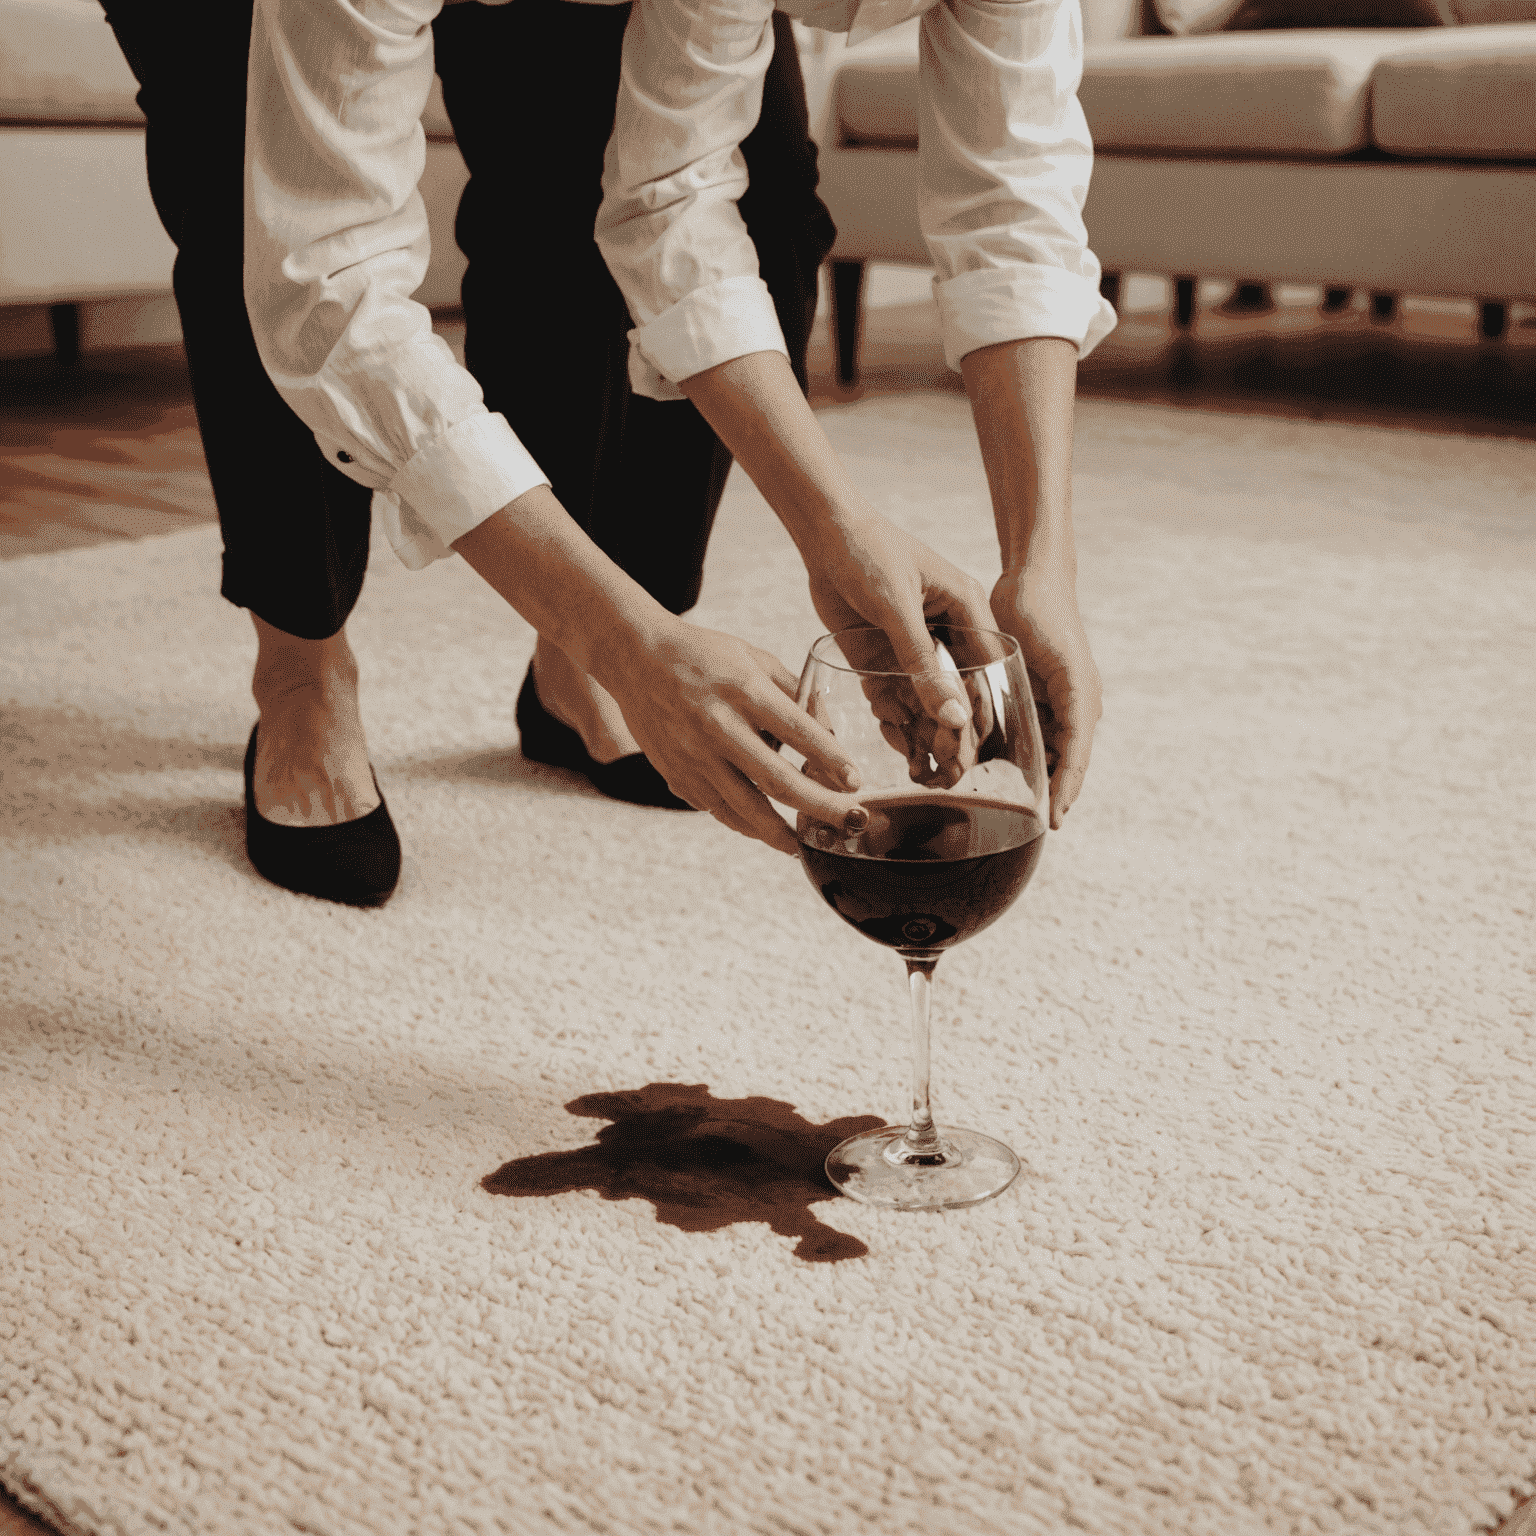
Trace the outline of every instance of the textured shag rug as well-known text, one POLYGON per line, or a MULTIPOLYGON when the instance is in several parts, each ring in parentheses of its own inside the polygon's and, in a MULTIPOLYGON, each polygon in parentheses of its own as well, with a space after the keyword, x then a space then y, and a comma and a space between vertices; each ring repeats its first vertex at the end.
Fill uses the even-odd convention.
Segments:
MULTIPOLYGON (((1083 402, 1077 495, 1083 602, 1106 685, 1106 711, 1086 791, 1014 911, 939 967, 934 1003, 937 1113, 1005 1137, 1027 1165, 1003 1198, 947 1215, 888 1215, 833 1196, 815 1169, 845 1128, 905 1109, 908 1041, 900 962, 841 925, 794 863, 697 816, 629 808, 518 757, 512 713, 532 635, 460 562, 410 575, 380 546, 354 626, 375 763, 407 849, 402 888, 382 911, 338 909, 268 887, 245 864, 239 805, 253 641, 248 620, 218 600, 214 529, 0 565, 0 833, 0 1482, 72 1536, 436 1532, 987 1536, 1358 1532, 1460 1536, 1494 1525, 1536 1474, 1536 1038, 1534 1019, 1536 445, 1083 402)), ((964 398, 931 393, 830 408, 822 418, 875 500, 981 577, 997 568, 984 480, 964 398)), ((794 671, 818 630, 790 542, 739 475, 721 512, 700 619, 774 649, 794 671)))

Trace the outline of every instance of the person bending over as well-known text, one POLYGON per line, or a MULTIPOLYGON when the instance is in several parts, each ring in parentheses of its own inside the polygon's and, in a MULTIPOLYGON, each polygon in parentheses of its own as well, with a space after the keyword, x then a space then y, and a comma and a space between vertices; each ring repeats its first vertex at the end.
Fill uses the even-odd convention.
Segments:
MULTIPOLYGON (((836 777, 838 747, 788 700, 794 679, 772 658, 727 636, 693 627, 611 559, 588 530, 653 543, 695 579, 704 539, 677 549, 645 512, 667 496, 666 475, 623 508, 588 485, 587 525, 567 514, 546 472, 409 300, 427 265, 419 119, 431 78, 433 0, 369 7, 256 0, 247 106, 246 298, 256 342, 275 387, 347 477, 381 495, 389 538, 409 566, 458 552, 540 632, 540 657, 524 687, 521 721, 552 711, 577 728, 594 763, 637 749, 683 801, 788 853, 795 843, 764 797, 831 819, 853 803, 793 773, 761 741, 765 732, 798 746, 836 777)), ((1023 259, 1000 286, 986 278, 998 252, 971 238, 972 266, 951 279, 945 336, 973 394, 1006 565, 993 596, 881 517, 850 483, 806 404, 759 254, 743 219, 751 188, 745 151, 757 124, 776 30, 765 5, 694 12, 678 0, 635 0, 623 29, 615 116, 605 155, 597 244, 630 316, 627 399, 693 405, 763 491, 805 557, 814 605, 828 627, 874 622, 927 677, 924 704, 937 715, 949 693, 924 629, 928 620, 1001 625, 1017 632, 1054 715, 1053 821, 1057 824, 1079 788, 1098 711, 1097 682, 1076 608, 1067 485, 1073 362, 1110 324, 1077 216, 1083 189, 1057 173, 1042 206, 1027 208, 1023 259)), ((1012 130, 1018 88, 1058 80, 1031 108, 1087 161, 1072 77, 1079 45, 1072 6, 949 4, 942 7, 973 53, 941 98, 970 116, 960 127, 968 145, 995 137, 987 106, 1012 130), (1035 14, 1031 24, 971 39, 978 15, 999 10, 1035 14), (977 111, 977 68, 991 88, 977 111)), ((549 102, 550 50, 518 46, 500 57, 502 94, 549 102)), ((560 268, 559 224, 536 199, 518 199, 513 240, 534 249, 552 232, 545 272, 560 268)), ((351 764, 330 757, 332 817, 340 822, 346 782, 366 784, 358 730, 351 764)), ((1017 157, 1005 142, 1001 182, 995 160, 967 162, 1012 196, 1017 157)), ((826 247, 811 218, 796 253, 812 274, 826 247)), ((456 128, 476 94, 458 92, 451 65, 443 81, 456 128)), ((547 363, 525 340, 512 365, 531 378, 547 363)), ((513 299, 558 314, 537 283, 513 299)), ((522 141, 511 152, 536 162, 548 143, 522 141)), ((465 144, 473 188, 483 158, 465 144)))

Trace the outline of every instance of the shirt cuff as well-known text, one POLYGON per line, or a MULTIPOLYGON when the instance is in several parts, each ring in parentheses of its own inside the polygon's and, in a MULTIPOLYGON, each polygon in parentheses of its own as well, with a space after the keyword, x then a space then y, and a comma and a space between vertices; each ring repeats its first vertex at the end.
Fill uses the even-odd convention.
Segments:
POLYGON ((675 383, 736 358, 772 350, 789 356, 769 289, 758 274, 733 276, 691 292, 651 321, 631 331, 630 378, 636 392, 654 399, 685 399, 675 383))
POLYGON ((933 285, 939 306, 946 359, 952 369, 960 371, 962 357, 973 350, 998 343, 1041 336, 1057 336, 1073 341, 1084 358, 1118 323, 1114 308, 1100 295, 1096 281, 1062 269, 1033 263, 965 272, 933 285))
POLYGON ((387 489, 376 494, 387 535, 401 562, 414 571, 453 553, 448 546, 527 490, 551 483, 499 413, 481 412, 459 422, 417 452, 395 475, 387 489))

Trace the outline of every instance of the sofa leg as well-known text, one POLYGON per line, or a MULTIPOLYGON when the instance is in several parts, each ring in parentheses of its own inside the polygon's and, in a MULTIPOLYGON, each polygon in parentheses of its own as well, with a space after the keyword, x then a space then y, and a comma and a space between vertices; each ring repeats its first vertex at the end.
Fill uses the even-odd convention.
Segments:
POLYGON ((845 387, 852 387, 858 379, 858 354, 861 326, 861 298, 866 264, 858 261, 832 261, 831 266, 832 321, 837 354, 836 367, 838 382, 845 387))
POLYGON ((72 367, 78 364, 80 356, 79 337, 79 306, 75 304, 59 304, 50 306, 49 314, 54 346, 54 357, 58 364, 65 367, 72 367))
POLYGON ((1230 296, 1217 307, 1219 312, 1229 316, 1258 315, 1273 312, 1277 307, 1269 284, 1257 282, 1238 282, 1230 296))
POLYGON ((1372 320, 1379 324, 1389 324, 1396 317, 1398 297, 1395 293, 1377 291, 1370 294, 1370 312, 1372 320))
POLYGON ((1174 280, 1175 297, 1174 314, 1174 324, 1177 329, 1186 331, 1192 328, 1195 314, 1196 292, 1196 279, 1191 276, 1177 276, 1174 280))
POLYGON ((1101 274, 1100 293, 1118 313, 1120 305, 1122 282, 1121 273, 1105 271, 1101 274))
POLYGON ((1479 305, 1479 335, 1483 340, 1494 341, 1504 336, 1508 326, 1508 310, 1505 302, 1493 300, 1482 300, 1479 305))
POLYGON ((1352 298, 1352 289, 1345 287, 1326 287, 1321 305, 1321 309, 1324 314, 1337 314, 1346 311, 1350 306, 1352 298))

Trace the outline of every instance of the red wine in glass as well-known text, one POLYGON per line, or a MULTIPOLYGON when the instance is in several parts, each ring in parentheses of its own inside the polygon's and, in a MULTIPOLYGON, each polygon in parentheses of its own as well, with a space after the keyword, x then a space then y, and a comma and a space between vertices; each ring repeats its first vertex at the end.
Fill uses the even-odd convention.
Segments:
POLYGON ((973 1204, 1002 1192, 1018 1174, 1020 1161, 1008 1146, 979 1132, 935 1126, 929 1103, 929 989, 941 955, 990 926, 1010 907, 1033 875, 1043 851, 1049 802, 1044 747, 1018 643, 998 633, 935 624, 929 629, 953 695, 970 715, 965 727, 941 725, 936 702, 924 698, 919 679, 899 666, 880 630, 864 627, 824 636, 813 645, 799 683, 798 702, 831 734, 858 772, 863 826, 830 827, 802 814, 795 825, 803 868, 827 905, 862 935, 899 953, 907 966, 913 1025, 913 1111, 910 1123, 861 1133, 834 1148, 825 1165, 833 1185, 863 1202, 890 1208, 935 1209, 973 1204))
POLYGON ((927 793, 871 801, 865 805, 872 819, 866 829, 853 839, 802 818, 799 830, 803 867, 827 904, 854 928, 879 943, 896 949, 943 950, 974 936, 1000 917, 1030 880, 1043 850, 1044 824, 1033 811, 1017 804, 985 800, 975 795, 927 793))

